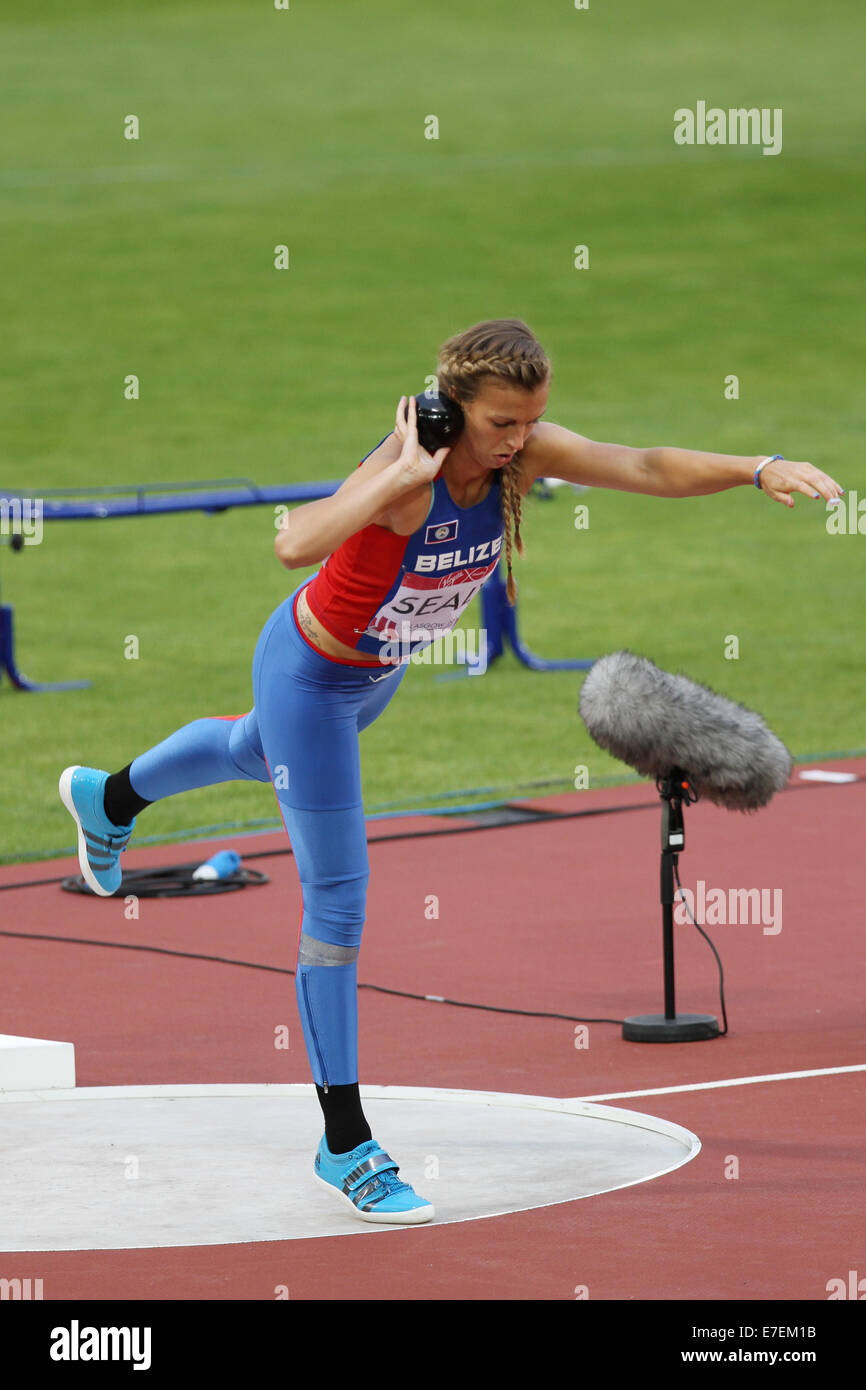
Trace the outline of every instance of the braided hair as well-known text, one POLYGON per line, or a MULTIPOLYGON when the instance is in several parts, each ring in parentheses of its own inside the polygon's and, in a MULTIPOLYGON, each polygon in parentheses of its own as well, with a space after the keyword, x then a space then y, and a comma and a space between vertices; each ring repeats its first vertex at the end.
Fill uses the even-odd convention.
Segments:
MULTIPOLYGON (((447 340, 440 349, 436 376, 439 390, 461 403, 476 400, 486 381, 492 378, 531 393, 548 382, 553 370, 544 349, 521 319, 501 319, 481 322, 447 340)), ((512 544, 522 556, 525 550, 520 534, 521 515, 520 470, 519 460, 516 454, 502 471, 500 494, 505 535, 508 601, 513 606, 516 599, 516 587, 512 572, 512 544)))

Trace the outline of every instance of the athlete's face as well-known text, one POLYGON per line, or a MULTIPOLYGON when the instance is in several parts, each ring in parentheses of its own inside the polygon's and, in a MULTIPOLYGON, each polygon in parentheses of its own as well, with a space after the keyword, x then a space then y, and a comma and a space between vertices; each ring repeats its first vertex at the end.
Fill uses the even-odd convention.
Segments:
POLYGON ((465 422, 464 435, 466 443, 475 461, 485 468, 502 468, 515 453, 522 449, 546 407, 549 391, 549 383, 529 392, 503 383, 487 381, 475 401, 463 404, 465 422))

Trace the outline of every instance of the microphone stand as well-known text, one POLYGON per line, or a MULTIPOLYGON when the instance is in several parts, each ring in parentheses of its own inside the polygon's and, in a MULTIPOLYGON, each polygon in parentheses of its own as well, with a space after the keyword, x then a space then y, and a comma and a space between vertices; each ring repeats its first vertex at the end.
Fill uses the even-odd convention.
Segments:
POLYGON ((681 1042, 710 1039, 719 1036, 718 1020, 710 1014, 676 1014, 675 995, 673 912, 674 894, 674 871, 679 854, 685 844, 682 806, 698 800, 685 771, 674 767, 666 777, 656 777, 656 786, 662 800, 661 900, 663 924, 664 1015, 629 1016, 622 1025, 622 1037, 627 1040, 642 1042, 681 1042))

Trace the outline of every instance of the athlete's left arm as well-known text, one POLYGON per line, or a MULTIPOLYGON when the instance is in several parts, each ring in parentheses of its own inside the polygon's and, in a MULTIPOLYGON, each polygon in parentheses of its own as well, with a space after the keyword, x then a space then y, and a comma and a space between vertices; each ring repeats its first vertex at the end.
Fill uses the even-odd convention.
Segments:
MULTIPOLYGON (((551 422, 541 422, 533 431, 531 459, 536 477, 555 477, 569 482, 673 498, 701 496, 753 483, 755 470, 766 455, 742 456, 697 452, 663 445, 645 449, 593 441, 551 422)), ((793 507, 792 493, 799 492, 813 498, 816 494, 829 501, 844 491, 834 479, 807 462, 779 461, 765 464, 760 477, 762 490, 773 499, 793 507)))

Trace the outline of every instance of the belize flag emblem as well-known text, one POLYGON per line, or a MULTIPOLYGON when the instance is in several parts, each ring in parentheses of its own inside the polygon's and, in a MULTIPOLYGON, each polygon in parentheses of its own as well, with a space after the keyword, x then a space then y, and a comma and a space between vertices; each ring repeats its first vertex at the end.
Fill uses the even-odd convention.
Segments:
POLYGON ((426 529, 425 544, 433 544, 456 540, 458 528, 459 518, 450 521, 428 525, 426 529))

